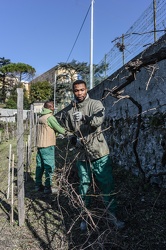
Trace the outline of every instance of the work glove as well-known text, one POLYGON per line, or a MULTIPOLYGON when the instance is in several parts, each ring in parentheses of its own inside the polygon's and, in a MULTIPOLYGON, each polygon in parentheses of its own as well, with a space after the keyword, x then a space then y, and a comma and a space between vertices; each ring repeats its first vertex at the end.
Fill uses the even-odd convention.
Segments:
POLYGON ((82 112, 78 111, 74 113, 73 114, 74 121, 81 121, 83 119, 83 115, 82 112))
POLYGON ((63 134, 59 134, 58 133, 57 138, 62 139, 64 139, 65 138, 63 134))
POLYGON ((76 148, 80 149, 83 148, 83 145, 80 138, 75 137, 77 136, 72 136, 70 139, 70 141, 71 145, 72 145, 76 148))

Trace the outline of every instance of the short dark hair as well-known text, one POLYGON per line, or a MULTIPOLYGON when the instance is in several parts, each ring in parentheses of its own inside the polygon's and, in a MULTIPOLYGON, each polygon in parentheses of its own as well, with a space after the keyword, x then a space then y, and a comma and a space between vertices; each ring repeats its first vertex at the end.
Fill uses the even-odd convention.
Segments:
POLYGON ((54 106, 54 102, 52 101, 46 101, 44 104, 44 108, 50 109, 50 108, 54 106))
POLYGON ((83 80, 76 80, 75 83, 74 81, 72 86, 74 90, 74 86, 77 84, 84 84, 87 88, 87 85, 85 81, 83 80))

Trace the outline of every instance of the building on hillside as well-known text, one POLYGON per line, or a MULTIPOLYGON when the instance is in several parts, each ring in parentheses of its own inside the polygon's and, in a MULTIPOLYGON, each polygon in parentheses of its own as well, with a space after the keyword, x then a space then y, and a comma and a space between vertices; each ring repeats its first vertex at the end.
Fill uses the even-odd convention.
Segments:
POLYGON ((29 82, 30 86, 32 83, 41 82, 42 82, 46 81, 53 85, 54 83, 55 85, 55 81, 60 82, 71 82, 77 79, 78 76, 74 69, 70 69, 66 70, 65 68, 58 68, 58 66, 56 66, 54 67, 33 79, 33 80, 29 82))
POLYGON ((57 106, 56 110, 60 110, 62 109, 69 104, 70 101, 73 96, 72 91, 72 82, 73 82, 78 79, 78 75, 74 69, 68 69, 56 66, 52 68, 39 76, 35 78, 31 81, 29 83, 29 89, 32 83, 33 85, 34 83, 47 81, 48 82, 53 86, 54 92, 54 99, 56 99, 56 106, 57 106))

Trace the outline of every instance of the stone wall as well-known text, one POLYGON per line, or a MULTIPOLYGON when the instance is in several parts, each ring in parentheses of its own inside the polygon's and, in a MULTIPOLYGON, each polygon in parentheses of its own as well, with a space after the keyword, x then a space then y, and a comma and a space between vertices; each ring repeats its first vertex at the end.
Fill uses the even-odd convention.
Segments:
MULTIPOLYGON (((165 59, 155 64, 144 67, 135 75, 135 80, 124 89, 123 96, 130 96, 141 105, 142 109, 141 116, 141 126, 140 126, 136 150, 138 154, 138 160, 147 178, 152 182, 156 182, 161 186, 166 187, 166 175, 161 175, 166 172, 166 94, 166 59, 165 59)), ((106 110, 106 116, 105 127, 109 128, 106 133, 106 137, 110 148, 110 152, 114 162, 130 170, 137 175, 140 173, 133 147, 136 138, 135 137, 137 130, 138 120, 138 109, 136 105, 127 98, 119 100, 109 95, 108 97, 102 100, 106 110)), ((96 87, 89 91, 90 97, 101 100, 105 89, 111 89, 116 86, 119 86, 126 80, 130 73, 124 66, 96 87)), ((132 60, 133 61, 139 58, 143 58, 157 52, 162 48, 166 48, 166 36, 163 36, 161 39, 142 53, 132 60)))

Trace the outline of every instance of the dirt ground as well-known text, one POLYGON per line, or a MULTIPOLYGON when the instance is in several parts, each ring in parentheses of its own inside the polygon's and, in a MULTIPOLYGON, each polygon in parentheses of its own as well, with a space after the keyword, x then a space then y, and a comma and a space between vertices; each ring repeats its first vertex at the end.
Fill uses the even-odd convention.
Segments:
MULTIPOLYGON (((0 220, 0 250, 42 250, 77 250, 81 249, 110 250, 162 250, 166 249, 166 190, 147 183, 142 184, 141 180, 122 168, 114 166, 113 171, 115 183, 115 189, 118 206, 118 217, 125 222, 125 228, 118 230, 114 228, 108 219, 100 194, 98 192, 92 199, 92 204, 86 216, 88 224, 88 230, 85 232, 81 232, 79 227, 82 219, 82 214, 80 213, 77 193, 78 181, 77 173, 73 169, 69 174, 69 168, 65 173, 64 168, 66 161, 62 156, 57 163, 57 170, 54 177, 54 185, 58 187, 58 191, 56 194, 46 195, 34 192, 34 178, 35 166, 33 163, 31 168, 25 176, 25 225, 21 227, 18 224, 17 197, 16 176, 15 174, 14 201, 14 221, 12 225, 10 221, 11 215, 11 197, 7 198, 7 174, 8 165, 7 161, 8 155, 8 144, 5 145, 0 147, 0 220), (67 183, 63 180, 64 176, 69 179, 67 183)), ((33 154, 32 162, 35 162, 35 154, 33 154)))

